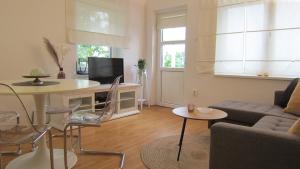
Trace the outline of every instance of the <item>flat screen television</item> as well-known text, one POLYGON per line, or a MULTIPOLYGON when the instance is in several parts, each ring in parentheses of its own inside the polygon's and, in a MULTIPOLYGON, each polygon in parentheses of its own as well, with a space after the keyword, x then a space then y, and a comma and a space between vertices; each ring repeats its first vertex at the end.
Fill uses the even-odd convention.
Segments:
POLYGON ((100 82, 102 84, 111 84, 117 76, 123 75, 121 79, 120 78, 120 83, 124 83, 124 63, 122 58, 105 58, 93 57, 89 57, 88 60, 88 70, 89 80, 92 80, 100 82))

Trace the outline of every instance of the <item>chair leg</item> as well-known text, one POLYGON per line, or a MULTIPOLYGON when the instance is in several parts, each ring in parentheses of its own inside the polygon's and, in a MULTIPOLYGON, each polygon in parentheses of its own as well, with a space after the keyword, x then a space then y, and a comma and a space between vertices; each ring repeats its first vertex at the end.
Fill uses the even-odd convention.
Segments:
POLYGON ((78 140, 79 150, 81 151, 82 150, 81 141, 81 128, 82 127, 78 126, 78 140))
POLYGON ((0 154, 0 169, 2 169, 2 154, 0 154))
POLYGON ((73 135, 72 124, 70 127, 70 142, 71 148, 73 151, 73 135))
MULTIPOLYGON (((21 152, 21 145, 20 144, 16 146, 19 147, 17 148, 17 151, 16 151, 19 156, 22 152, 21 152)), ((19 125, 20 124, 20 117, 19 116, 17 117, 17 125, 19 125)), ((0 166, 0 167, 2 167, 0 166)), ((0 169, 1 169, 1 168, 0 169)))
POLYGON ((17 150, 17 154, 20 155, 22 153, 21 149, 21 145, 20 144, 16 147, 18 147, 17 150))
MULTIPOLYGON (((125 157, 125 153, 121 152, 111 152, 97 151, 84 149, 82 148, 81 133, 81 128, 80 126, 76 126, 78 127, 78 143, 79 149, 81 154, 92 155, 102 155, 119 156, 120 158, 119 169, 123 169, 124 167, 125 157)), ((65 169, 68 169, 68 163, 67 158, 68 160, 67 153, 67 149, 68 151, 67 144, 67 128, 70 126, 71 130, 72 129, 71 125, 67 125, 64 130, 64 159, 65 169)), ((70 133, 71 135, 72 137, 72 133, 70 133)))
POLYGON ((124 165, 125 157, 125 153, 121 152, 110 152, 98 151, 83 149, 81 143, 81 128, 82 127, 78 126, 78 135, 79 149, 81 154, 94 155, 105 155, 116 156, 120 156, 120 158, 119 169, 123 169, 124 165))
POLYGON ((35 151, 36 150, 38 146, 34 143, 32 143, 32 151, 35 151))
POLYGON ((31 120, 34 125, 35 122, 35 112, 33 111, 31 115, 31 120))
POLYGON ((54 169, 54 165, 53 152, 53 146, 52 137, 52 133, 49 129, 48 134, 49 138, 49 142, 50 156, 50 161, 51 169, 54 169))
POLYGON ((65 169, 68 169, 68 161, 67 158, 68 160, 67 153, 67 131, 68 125, 67 125, 64 130, 64 161, 65 169))
POLYGON ((121 152, 113 152, 97 151, 91 150, 81 149, 80 152, 81 154, 94 155, 104 155, 115 156, 119 156, 120 158, 119 169, 123 169, 125 160, 125 153, 121 152))

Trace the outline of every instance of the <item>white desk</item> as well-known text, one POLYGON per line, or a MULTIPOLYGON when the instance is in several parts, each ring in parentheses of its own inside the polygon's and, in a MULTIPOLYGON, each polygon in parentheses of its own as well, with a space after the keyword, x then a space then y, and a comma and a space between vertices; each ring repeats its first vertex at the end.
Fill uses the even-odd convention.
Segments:
MULTIPOLYGON (((99 83, 97 82, 86 80, 59 80, 55 79, 51 80, 48 79, 44 81, 58 81, 60 84, 49 86, 12 86, 19 95, 33 95, 36 107, 37 123, 40 124, 45 124, 45 119, 46 115, 45 110, 47 99, 48 94, 59 93, 69 93, 88 90, 99 86, 99 83)), ((22 155, 12 161, 7 165, 6 169, 50 169, 50 162, 49 151, 46 144, 46 139, 44 138, 38 143, 38 147, 36 151, 22 155)), ((63 153, 63 149, 54 149, 54 169, 64 169, 63 153)), ((68 159, 68 163, 70 167, 74 167, 77 161, 77 156, 73 152, 69 152, 68 159)), ((0 81, 3 83, 11 85, 14 83, 19 82, 28 81, 28 79, 23 79, 19 80, 0 81)), ((6 92, 0 90, 0 94, 5 94, 6 92)))

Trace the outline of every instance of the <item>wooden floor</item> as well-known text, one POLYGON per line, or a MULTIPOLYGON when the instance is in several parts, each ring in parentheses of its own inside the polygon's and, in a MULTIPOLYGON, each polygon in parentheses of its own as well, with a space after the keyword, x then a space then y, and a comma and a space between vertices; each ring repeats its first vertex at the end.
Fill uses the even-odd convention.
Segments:
MULTIPOLYGON (((166 108, 155 106, 148 108, 144 108, 141 114, 106 122, 99 128, 87 128, 83 129, 83 145, 88 148, 90 148, 109 151, 109 150, 118 151, 122 151, 126 153, 125 162, 125 168, 128 169, 147 169, 146 168, 140 158, 140 150, 142 146, 153 141, 158 138, 173 135, 178 135, 178 141, 181 130, 183 119, 172 114, 170 108, 166 108)), ((105 156, 90 156, 78 155, 79 160, 74 169, 118 169, 118 158, 105 156)), ((203 121, 195 121, 189 120, 187 123, 186 134, 199 133, 207 130, 207 122, 203 121)), ((62 147, 62 138, 54 138, 54 147, 62 147)))

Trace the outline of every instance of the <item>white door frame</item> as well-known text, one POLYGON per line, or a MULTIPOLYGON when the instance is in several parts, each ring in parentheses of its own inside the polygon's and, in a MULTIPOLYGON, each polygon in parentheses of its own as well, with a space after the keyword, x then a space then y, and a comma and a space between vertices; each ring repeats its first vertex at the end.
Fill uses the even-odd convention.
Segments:
MULTIPOLYGON (((158 29, 157 27, 157 40, 156 53, 157 61, 156 65, 158 65, 157 68, 156 72, 157 78, 157 85, 156 83, 157 89, 157 95, 156 93, 157 98, 157 102, 159 106, 175 108, 181 105, 167 103, 163 103, 162 100, 162 73, 165 72, 180 72, 184 73, 185 69, 186 68, 163 68, 162 65, 162 45, 165 44, 180 44, 185 43, 185 52, 187 48, 186 41, 187 40, 173 42, 171 41, 166 43, 162 43, 161 40, 162 34, 161 29, 158 29)), ((186 63, 186 55, 185 57, 185 65, 186 63)), ((183 84, 184 86, 184 83, 183 84)))

